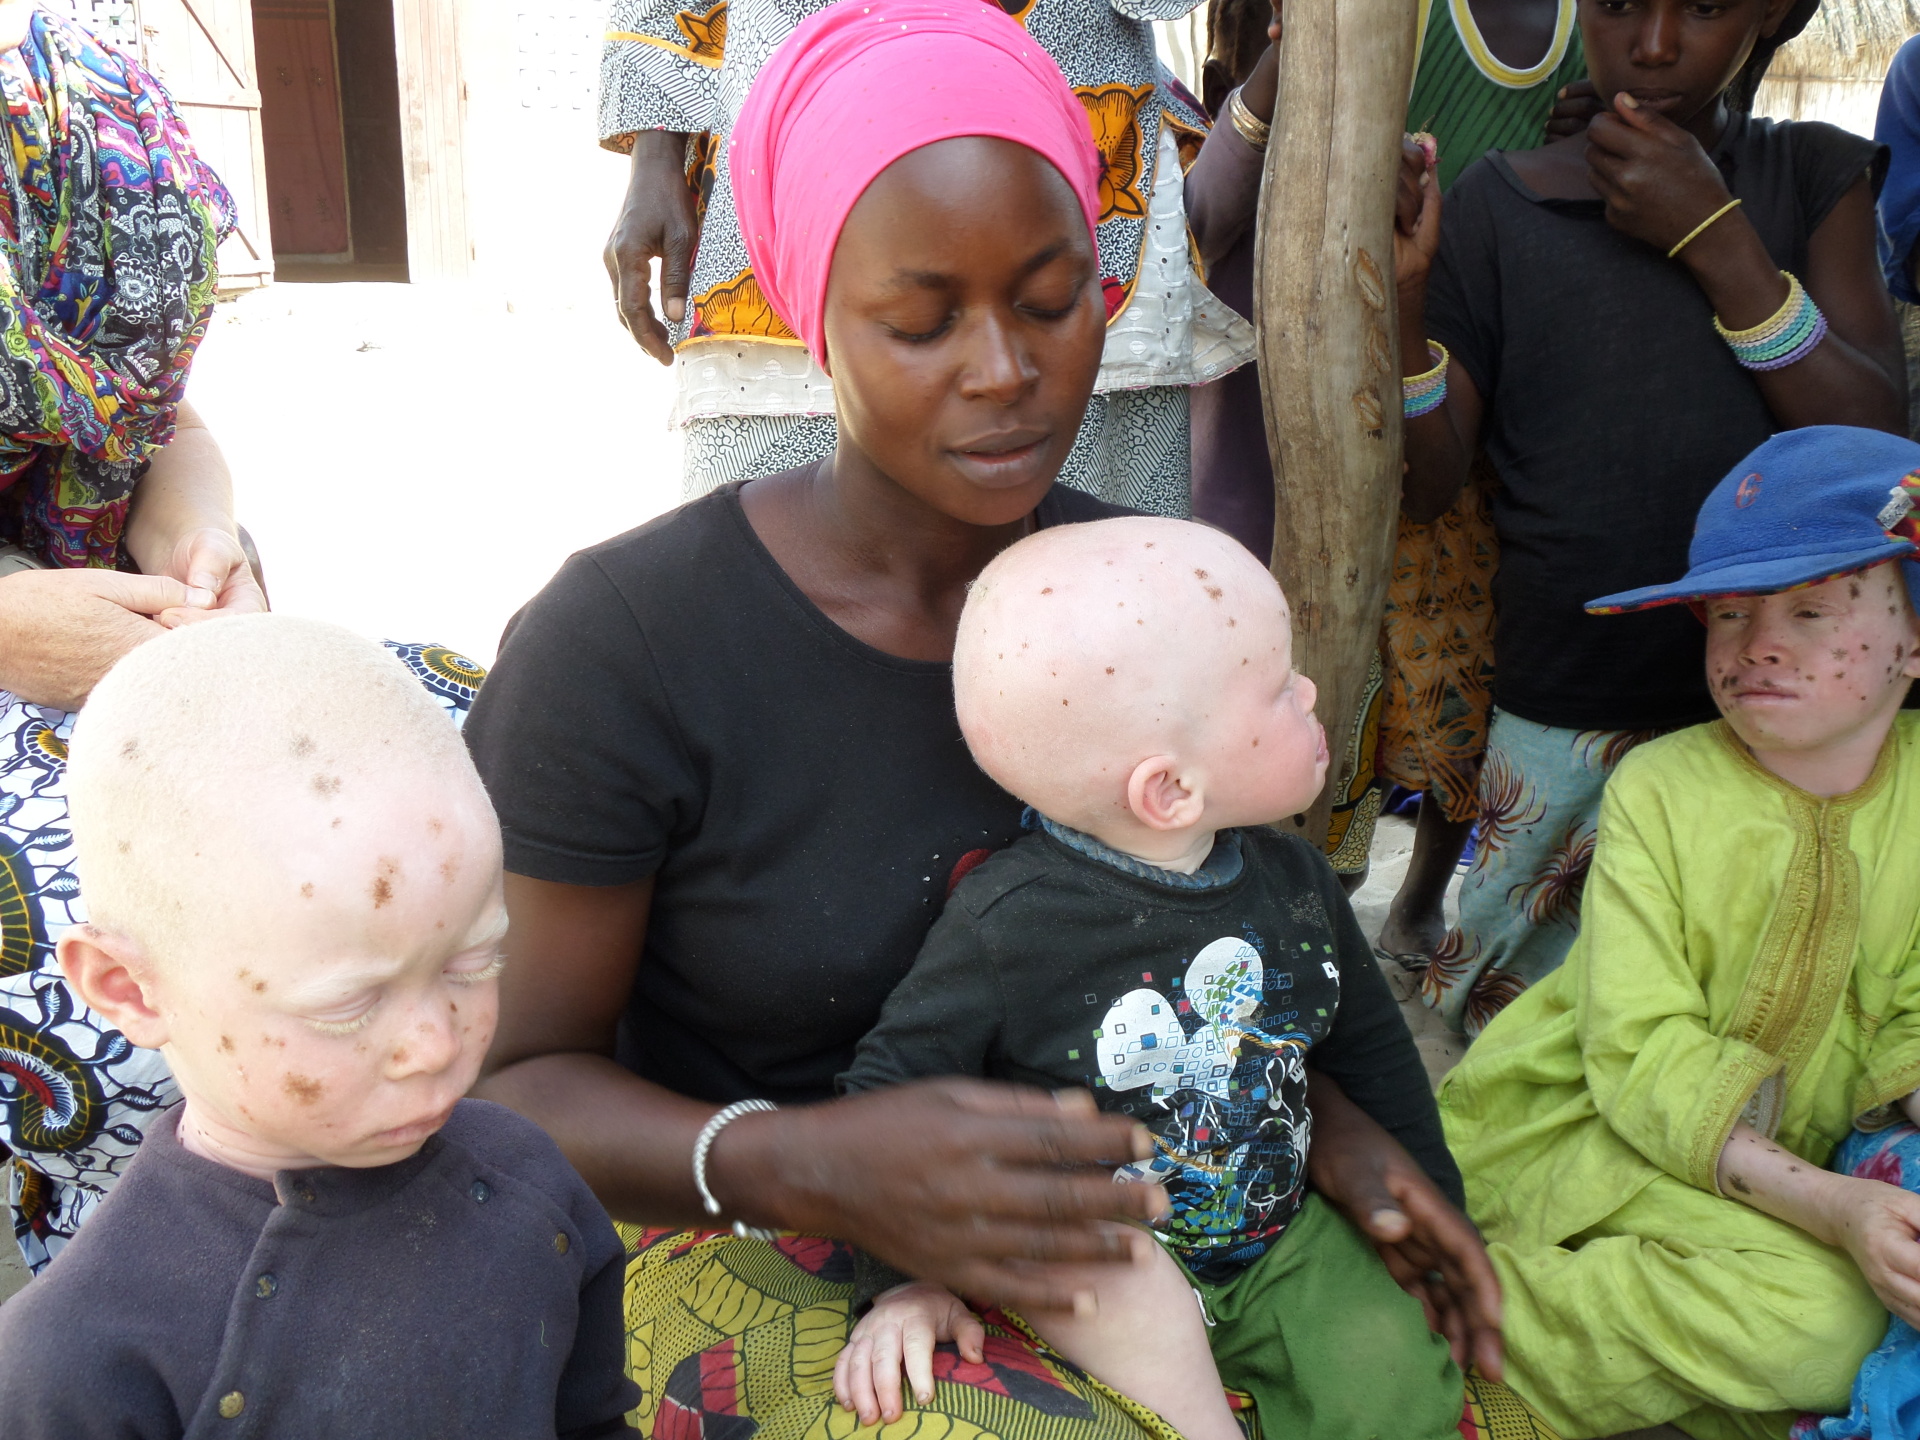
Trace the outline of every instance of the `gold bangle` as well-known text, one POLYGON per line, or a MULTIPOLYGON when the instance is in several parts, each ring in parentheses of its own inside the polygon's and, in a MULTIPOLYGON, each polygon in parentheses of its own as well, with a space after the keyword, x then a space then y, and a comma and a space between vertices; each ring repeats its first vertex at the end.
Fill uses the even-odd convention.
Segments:
POLYGON ((1426 342, 1429 356, 1437 362, 1432 368, 1417 375, 1403 377, 1403 386, 1416 386, 1426 382, 1430 382, 1445 374, 1449 366, 1451 357, 1445 346, 1428 338, 1426 342))
POLYGON ((1263 150, 1268 146, 1271 128, 1270 123, 1259 120, 1245 103, 1240 88, 1236 87, 1229 95, 1227 103, 1228 118, 1235 131, 1253 148, 1263 150))
POLYGON ((1667 258, 1673 259, 1690 243, 1719 219, 1744 202, 1739 198, 1734 198, 1716 210, 1701 222, 1667 252, 1667 258))

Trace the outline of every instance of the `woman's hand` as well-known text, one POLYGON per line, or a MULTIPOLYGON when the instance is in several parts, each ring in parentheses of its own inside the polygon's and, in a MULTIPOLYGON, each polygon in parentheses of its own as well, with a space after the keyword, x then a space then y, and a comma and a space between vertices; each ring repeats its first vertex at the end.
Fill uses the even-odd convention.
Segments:
POLYGON ((137 646, 166 632, 152 617, 213 604, 211 592, 193 590, 175 578, 88 568, 23 571, 0 580, 0 688, 30 703, 70 711, 78 709, 111 666, 137 646))
POLYGON ((1167 1207, 1160 1186, 1115 1183, 1114 1168, 1153 1153, 1146 1129, 1124 1116, 1101 1114, 1088 1092, 1047 1092, 985 1081, 939 1078, 860 1094, 836 1102, 743 1118, 724 1129, 708 1157, 711 1186, 727 1212, 753 1223, 846 1238, 898 1269, 983 1301, 1022 1308, 1072 1310, 1091 1294, 1051 1268, 1054 1264, 1132 1263, 1132 1230, 1098 1225, 1104 1221, 1150 1221, 1167 1207))
POLYGON ((1471 1362, 1491 1380, 1502 1376, 1501 1289, 1481 1240, 1469 1221, 1446 1199, 1409 1153, 1326 1077, 1309 1070, 1309 1103, 1315 1127, 1309 1155, 1309 1177, 1314 1187, 1370 1239, 1395 1281, 1421 1304, 1431 1329, 1447 1338, 1454 1359, 1463 1369, 1471 1362))
POLYGON ((1661 115, 1646 109, 1625 92, 1616 97, 1616 110, 1596 116, 1587 127, 1590 181, 1606 205, 1606 216, 1611 226, 1666 253, 1731 198, 1720 171, 1693 135, 1661 115))
POLYGON ((190 594, 209 596, 206 605, 192 603, 160 613, 159 623, 170 628, 219 616, 265 612, 269 606, 235 533, 212 525, 181 533, 174 545, 164 573, 186 585, 190 594))
POLYGON ((836 1362, 833 1381, 835 1397, 842 1408, 856 1412, 861 1426, 898 1421, 904 1410, 901 1381, 903 1370, 918 1405, 929 1405, 933 1398, 932 1354, 935 1344, 953 1342, 964 1359, 977 1364, 984 1361, 985 1326, 958 1296, 943 1288, 915 1280, 882 1293, 852 1331, 836 1362))
POLYGON ((603 254, 621 321, 647 354, 665 366, 673 362, 669 332, 655 315, 650 290, 650 264, 655 257, 661 259, 661 308, 668 321, 677 323, 684 318, 691 266, 697 239, 697 196, 686 180, 687 134, 654 130, 635 134, 629 185, 618 217, 603 254))

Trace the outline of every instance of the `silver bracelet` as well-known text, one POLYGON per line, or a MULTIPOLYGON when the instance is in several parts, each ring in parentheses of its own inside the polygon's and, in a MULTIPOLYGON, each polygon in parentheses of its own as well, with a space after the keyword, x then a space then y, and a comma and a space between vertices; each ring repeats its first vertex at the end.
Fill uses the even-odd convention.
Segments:
MULTIPOLYGON (((734 1120, 746 1114, 775 1111, 778 1107, 772 1103, 761 1099, 749 1099, 730 1104, 712 1115, 697 1135, 692 1154, 693 1178, 706 1213, 711 1216, 721 1216, 722 1206, 710 1189, 706 1172, 709 1153, 720 1132, 734 1120)), ((778 1232, 751 1227, 737 1220, 732 1228, 737 1237, 766 1240, 774 1238, 778 1232)))

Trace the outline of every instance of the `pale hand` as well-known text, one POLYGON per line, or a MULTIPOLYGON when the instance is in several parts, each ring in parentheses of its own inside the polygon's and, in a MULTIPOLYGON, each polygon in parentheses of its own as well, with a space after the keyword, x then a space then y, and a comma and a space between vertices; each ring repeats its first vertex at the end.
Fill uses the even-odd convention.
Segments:
POLYGON ((216 597, 208 591, 195 591, 172 577, 135 575, 103 568, 29 570, 0 579, 0 688, 30 703, 68 711, 77 710, 110 667, 135 647, 165 632, 153 617, 212 605, 216 597))
POLYGON ((932 1355, 935 1345, 952 1341, 963 1358, 976 1364, 984 1361, 984 1324, 965 1303, 945 1288, 916 1280, 884 1292, 854 1328, 834 1367, 834 1392, 839 1405, 856 1413, 862 1426, 899 1420, 904 1410, 902 1383, 903 1371, 917 1404, 929 1405, 933 1397, 932 1355))
POLYGON ((1824 1206, 1836 1242, 1848 1251, 1871 1288, 1890 1312, 1920 1328, 1920 1196, 1894 1185, 1871 1179, 1835 1176, 1833 1191, 1824 1206))
POLYGON ((176 542, 164 573, 187 586, 190 598, 185 605, 165 610, 157 616, 159 623, 169 628, 221 616, 265 612, 269 607, 237 538, 232 532, 211 526, 184 532, 176 542))

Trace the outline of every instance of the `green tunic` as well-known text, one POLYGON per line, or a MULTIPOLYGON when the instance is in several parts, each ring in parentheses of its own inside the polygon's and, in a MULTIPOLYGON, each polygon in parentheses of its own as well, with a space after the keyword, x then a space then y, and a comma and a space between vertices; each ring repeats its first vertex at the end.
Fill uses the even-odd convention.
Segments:
POLYGON ((1560 87, 1585 76, 1584 58, 1575 19, 1575 0, 1561 0, 1553 38, 1540 62, 1523 70, 1507 66, 1494 56, 1481 37, 1466 0, 1419 0, 1419 47, 1414 85, 1407 112, 1408 128, 1433 133, 1439 143, 1439 177, 1443 189, 1450 187, 1461 170, 1490 149, 1533 149, 1543 142, 1545 125, 1560 87))
POLYGON ((1525 992, 1491 1023, 1441 1089, 1443 1121, 1506 1292, 1512 1382, 1569 1440, 1677 1420, 1696 1435, 1783 1434, 1795 1410, 1844 1410, 1854 1369, 1880 1339, 1887 1317, 1847 1256, 1716 1191, 1716 1160, 1735 1122, 1743 1117, 1813 1165, 1824 1165, 1850 1127, 1888 1124, 1891 1105, 1920 1084, 1920 713, 1902 713, 1866 785, 1825 801, 1770 775, 1719 722, 1650 742, 1624 759, 1607 787, 1578 939, 1564 967, 1525 992))

